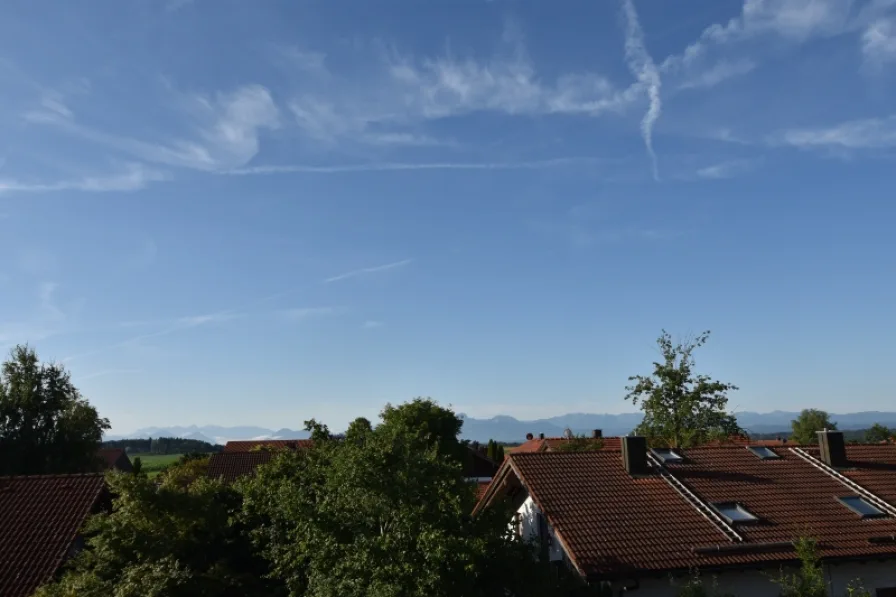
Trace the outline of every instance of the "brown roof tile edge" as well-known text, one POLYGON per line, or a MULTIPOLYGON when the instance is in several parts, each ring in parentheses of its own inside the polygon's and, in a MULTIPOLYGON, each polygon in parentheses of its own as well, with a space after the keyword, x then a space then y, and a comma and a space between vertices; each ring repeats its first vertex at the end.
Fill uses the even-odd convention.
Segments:
MULTIPOLYGON (((487 490, 474 508, 474 515, 493 502, 498 488, 502 487, 507 476, 512 471, 525 489, 527 484, 524 478, 513 462, 513 454, 510 454, 505 460, 490 484, 487 490)), ((581 577, 586 578, 582 568, 557 527, 534 494, 529 493, 529 497, 531 497, 550 524, 556 538, 570 562, 581 577)))

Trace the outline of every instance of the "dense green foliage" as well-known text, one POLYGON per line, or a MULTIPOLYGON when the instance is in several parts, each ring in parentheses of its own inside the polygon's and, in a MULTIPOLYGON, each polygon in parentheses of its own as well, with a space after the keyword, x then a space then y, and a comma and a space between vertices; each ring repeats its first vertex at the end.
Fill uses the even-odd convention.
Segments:
POLYGON ((641 407, 644 414, 643 422, 635 430, 637 434, 645 436, 651 444, 673 447, 687 447, 700 444, 715 438, 726 437, 741 433, 735 417, 726 411, 728 399, 727 392, 738 389, 735 385, 714 380, 705 375, 694 373, 694 350, 704 345, 708 339, 710 332, 704 332, 691 341, 675 344, 665 329, 657 341, 662 357, 661 362, 654 362, 654 372, 648 376, 636 375, 628 378, 635 384, 625 387, 629 394, 624 398, 641 407))
MULTIPOLYGON (((782 569, 779 576, 773 580, 781 587, 781 597, 830 597, 823 567, 818 551, 817 541, 808 537, 798 538, 794 543, 800 562, 800 568, 793 572, 788 572, 782 569)), ((855 580, 849 585, 845 597, 872 597, 870 592, 863 587, 861 581, 855 580)))
POLYGON ((98 470, 97 452, 103 431, 109 428, 108 421, 99 417, 97 410, 82 397, 71 381, 70 375, 61 365, 40 363, 34 350, 26 346, 16 346, 0 370, 0 455, 0 475, 70 473, 98 470))
POLYGON ((470 597, 512 594, 518 597, 564 595, 579 588, 574 580, 558 577, 549 564, 537 562, 534 547, 515 539, 508 527, 509 513, 498 508, 470 517, 475 501, 474 486, 463 479, 461 462, 466 447, 456 439, 462 422, 451 412, 428 400, 417 400, 398 407, 386 406, 379 426, 352 425, 342 442, 329 437, 327 428, 311 420, 308 425, 316 444, 309 450, 283 453, 244 485, 246 518, 250 519, 254 541, 293 596, 318 597, 470 597))
POLYGON ((875 424, 865 432, 865 440, 870 443, 877 443, 890 441, 896 434, 896 429, 890 429, 883 425, 879 424, 875 424))
POLYGON ((485 454, 487 458, 499 464, 502 463, 505 457, 504 446, 495 440, 490 439, 487 444, 485 454))
POLYGON ((603 439, 597 438, 590 438, 583 435, 571 437, 568 441, 566 441, 560 444, 555 448, 557 451, 570 452, 595 451, 603 448, 604 444, 603 439))
POLYGON ((688 579, 682 583, 678 583, 673 580, 673 585, 679 586, 675 597, 735 597, 730 593, 721 591, 718 587, 717 579, 715 577, 708 583, 701 577, 699 571, 694 570, 688 579))
POLYGON ((266 578, 268 567, 253 551, 246 528, 239 518, 242 499, 237 490, 200 476, 188 484, 182 483, 184 476, 172 472, 163 476, 159 487, 142 475, 108 474, 108 480, 114 499, 112 512, 97 515, 90 520, 85 530, 88 536, 86 548, 70 563, 67 571, 58 582, 45 586, 37 593, 37 597, 142 597, 147 595, 171 597, 254 596, 276 597, 283 594, 282 585, 266 578))
POLYGON ((792 421, 792 430, 791 439, 797 443, 806 445, 817 444, 817 432, 825 429, 832 430, 837 430, 837 425, 831 421, 828 413, 822 410, 812 409, 803 409, 797 419, 792 421))
POLYGON ((194 452, 203 453, 213 453, 223 451, 223 446, 199 440, 171 437, 160 437, 156 438, 109 440, 102 442, 102 446, 108 448, 121 448, 129 452, 153 454, 177 454, 194 452))

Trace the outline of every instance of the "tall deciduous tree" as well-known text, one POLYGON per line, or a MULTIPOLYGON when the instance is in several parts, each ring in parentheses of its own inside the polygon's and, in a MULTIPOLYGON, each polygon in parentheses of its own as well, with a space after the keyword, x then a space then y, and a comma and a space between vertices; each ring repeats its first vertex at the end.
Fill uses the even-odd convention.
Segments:
POLYGON ((298 597, 491 597, 495 595, 554 596, 563 584, 548 568, 549 564, 536 562, 531 547, 513 538, 508 523, 511 514, 496 508, 473 518, 470 514, 475 502, 474 485, 464 480, 461 462, 452 456, 468 449, 456 439, 462 423, 453 413, 426 399, 395 407, 387 405, 376 428, 346 434, 346 441, 327 438, 320 423, 308 422, 317 434, 311 449, 282 453, 244 485, 244 507, 256 544, 270 561, 275 575, 284 581, 291 595, 298 597))
POLYGON ((813 444, 817 443, 817 432, 825 429, 834 430, 838 429, 836 423, 832 422, 828 413, 822 410, 814 409, 803 409, 797 419, 792 421, 792 432, 791 439, 800 444, 813 444))
MULTIPOLYGON (((192 596, 215 597, 276 597, 285 595, 284 585, 267 577, 269 570, 265 560, 255 553, 250 541, 248 531, 240 521, 241 497, 238 491, 217 481, 202 477, 183 485, 181 475, 163 476, 160 488, 143 475, 108 474, 107 478, 113 497, 114 511, 97 515, 88 522, 85 532, 88 537, 85 548, 76 556, 60 579, 41 588, 35 597, 141 597, 148 596, 169 597, 192 596)), ((191 466, 195 461, 176 466, 191 466)))
POLYGON ((635 384, 625 387, 628 392, 626 399, 641 407, 645 418, 636 430, 639 434, 644 435, 654 444, 672 447, 686 447, 700 444, 712 439, 740 433, 740 429, 734 416, 726 411, 729 391, 738 389, 735 385, 711 379, 708 375, 695 374, 693 352, 707 342, 710 332, 704 332, 691 341, 675 343, 664 329, 657 341, 662 357, 661 361, 654 363, 654 372, 648 376, 637 375, 629 378, 635 384))
POLYGON ((67 473, 83 472, 97 469, 97 450, 102 439, 103 431, 109 428, 109 421, 99 417, 97 410, 84 399, 72 382, 70 375, 60 364, 41 364, 34 350, 26 346, 16 346, 0 372, 0 475, 67 473))

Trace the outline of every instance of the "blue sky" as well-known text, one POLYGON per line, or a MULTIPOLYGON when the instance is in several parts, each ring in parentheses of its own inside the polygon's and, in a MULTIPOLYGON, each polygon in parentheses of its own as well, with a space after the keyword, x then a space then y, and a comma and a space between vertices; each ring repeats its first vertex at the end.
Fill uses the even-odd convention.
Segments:
POLYGON ((896 283, 896 2, 892 0, 561 0, 372 0, 368 1, 96 0, 87 3, 12 0, 0 12, 0 345, 30 342, 44 359, 65 362, 77 384, 121 434, 143 426, 198 423, 300 427, 312 415, 338 428, 356 415, 374 416, 382 404, 427 394, 474 417, 502 414, 531 418, 574 412, 632 411, 622 399, 627 375, 648 372, 661 327, 679 336, 711 328, 714 335, 697 359, 702 370, 742 386, 730 404, 741 411, 822 407, 836 412, 892 408, 896 283))

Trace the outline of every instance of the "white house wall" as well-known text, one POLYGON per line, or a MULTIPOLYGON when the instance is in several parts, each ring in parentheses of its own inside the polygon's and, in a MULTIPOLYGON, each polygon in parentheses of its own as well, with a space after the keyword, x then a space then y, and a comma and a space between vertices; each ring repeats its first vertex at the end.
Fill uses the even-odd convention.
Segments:
MULTIPOLYGON (((537 518, 541 511, 530 495, 517 510, 520 528, 518 530, 520 537, 526 540, 538 540, 538 525, 537 518)), ((545 521, 547 525, 549 538, 549 559, 553 561, 563 559, 563 551, 552 527, 545 521)))

